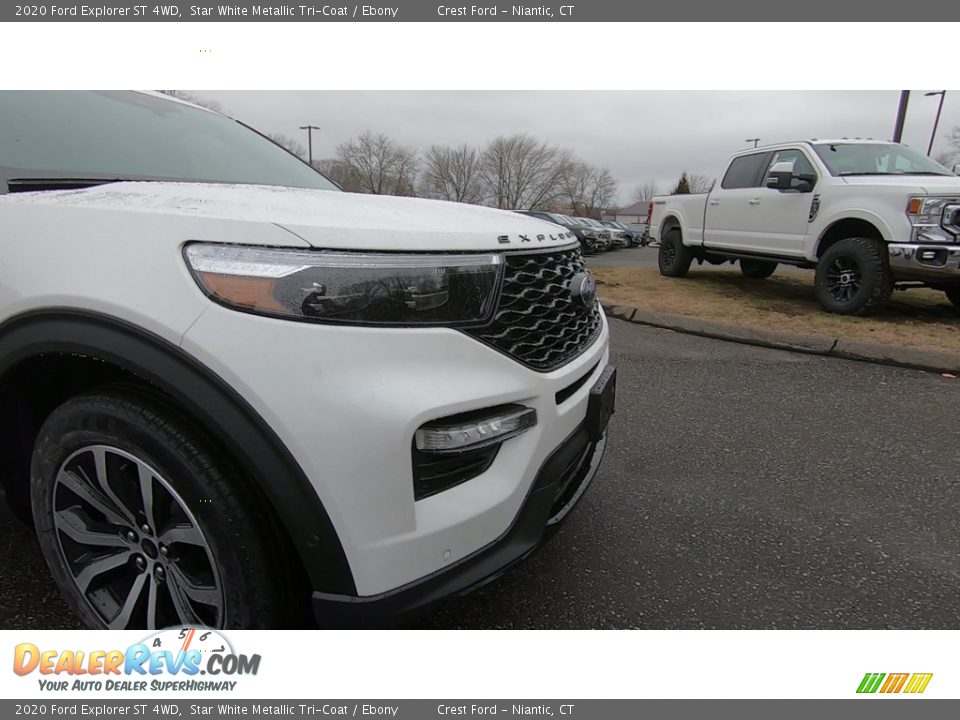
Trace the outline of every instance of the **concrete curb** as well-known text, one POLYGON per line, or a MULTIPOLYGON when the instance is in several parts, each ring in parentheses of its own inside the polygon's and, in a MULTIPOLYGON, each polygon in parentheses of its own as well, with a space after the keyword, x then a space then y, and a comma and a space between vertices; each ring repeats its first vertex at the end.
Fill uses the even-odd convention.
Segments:
POLYGON ((798 334, 751 327, 745 327, 685 316, 640 309, 628 306, 606 304, 600 301, 607 316, 633 323, 722 340, 778 349, 941 373, 960 374, 960 354, 934 350, 925 350, 823 336, 798 334))

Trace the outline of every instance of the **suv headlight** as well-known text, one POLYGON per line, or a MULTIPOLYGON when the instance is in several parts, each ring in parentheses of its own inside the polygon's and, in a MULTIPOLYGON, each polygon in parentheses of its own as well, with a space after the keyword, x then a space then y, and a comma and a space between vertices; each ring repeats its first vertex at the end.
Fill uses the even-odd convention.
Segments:
POLYGON ((184 257, 197 283, 215 301, 235 309, 269 316, 328 323, 390 325, 464 325, 486 322, 492 313, 504 259, 500 254, 405 254, 290 250, 234 245, 191 243, 184 248, 184 257))
POLYGON ((917 240, 931 242, 954 242, 960 234, 960 214, 958 210, 960 206, 960 199, 953 197, 937 197, 915 196, 908 199, 907 215, 914 229, 914 235, 917 240))

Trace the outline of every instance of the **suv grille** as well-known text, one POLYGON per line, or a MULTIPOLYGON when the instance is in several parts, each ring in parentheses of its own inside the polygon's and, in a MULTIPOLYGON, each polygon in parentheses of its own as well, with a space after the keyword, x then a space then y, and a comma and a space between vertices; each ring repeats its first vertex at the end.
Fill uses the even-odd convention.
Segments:
POLYGON ((506 254, 504 276, 499 302, 491 323, 484 327, 468 330, 470 334, 535 370, 546 371, 556 368, 583 352, 593 342, 601 327, 600 309, 596 300, 585 308, 570 294, 569 281, 577 274, 587 271, 578 247, 524 255, 506 254))

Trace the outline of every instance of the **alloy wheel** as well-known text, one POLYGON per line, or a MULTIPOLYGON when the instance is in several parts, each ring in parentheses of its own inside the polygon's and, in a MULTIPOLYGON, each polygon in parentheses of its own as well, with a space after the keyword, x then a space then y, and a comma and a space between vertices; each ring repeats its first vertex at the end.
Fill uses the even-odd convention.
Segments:
POLYGON ((862 282, 862 274, 859 266, 853 257, 839 254, 828 267, 825 276, 825 284, 831 296, 839 302, 849 302, 857 295, 860 290, 862 282))
POLYGON ((209 543, 192 512, 167 480, 145 461, 119 448, 103 445, 89 445, 74 452, 61 464, 56 476, 52 500, 53 522, 60 556, 78 590, 106 627, 113 629, 136 628, 156 629, 176 625, 222 626, 224 603, 222 588, 209 543))

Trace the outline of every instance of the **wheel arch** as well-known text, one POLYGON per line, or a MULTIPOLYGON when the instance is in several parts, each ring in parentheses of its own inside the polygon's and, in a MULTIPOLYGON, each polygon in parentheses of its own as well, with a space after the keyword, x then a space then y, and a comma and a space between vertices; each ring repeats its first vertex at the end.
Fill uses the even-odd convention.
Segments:
POLYGON ((176 346, 154 334, 110 316, 71 309, 53 309, 17 315, 0 325, 0 427, 14 434, 16 441, 0 450, 0 481, 5 483, 15 505, 29 478, 29 458, 40 425, 53 409, 73 393, 111 382, 129 382, 156 393, 187 417, 232 458, 270 505, 278 530, 287 537, 313 590, 355 595, 357 590, 341 542, 320 498, 295 459, 262 417, 220 377, 176 346))
POLYGON ((885 223, 877 217, 867 214, 855 214, 836 219, 830 222, 819 236, 815 250, 815 255, 818 260, 829 247, 841 240, 854 237, 865 237, 890 242, 891 234, 885 223))
POLYGON ((681 238, 685 236, 685 233, 683 223, 681 219, 676 213, 670 212, 663 219, 660 224, 658 235, 659 235, 659 240, 662 242, 668 232, 674 229, 680 230, 681 238))

